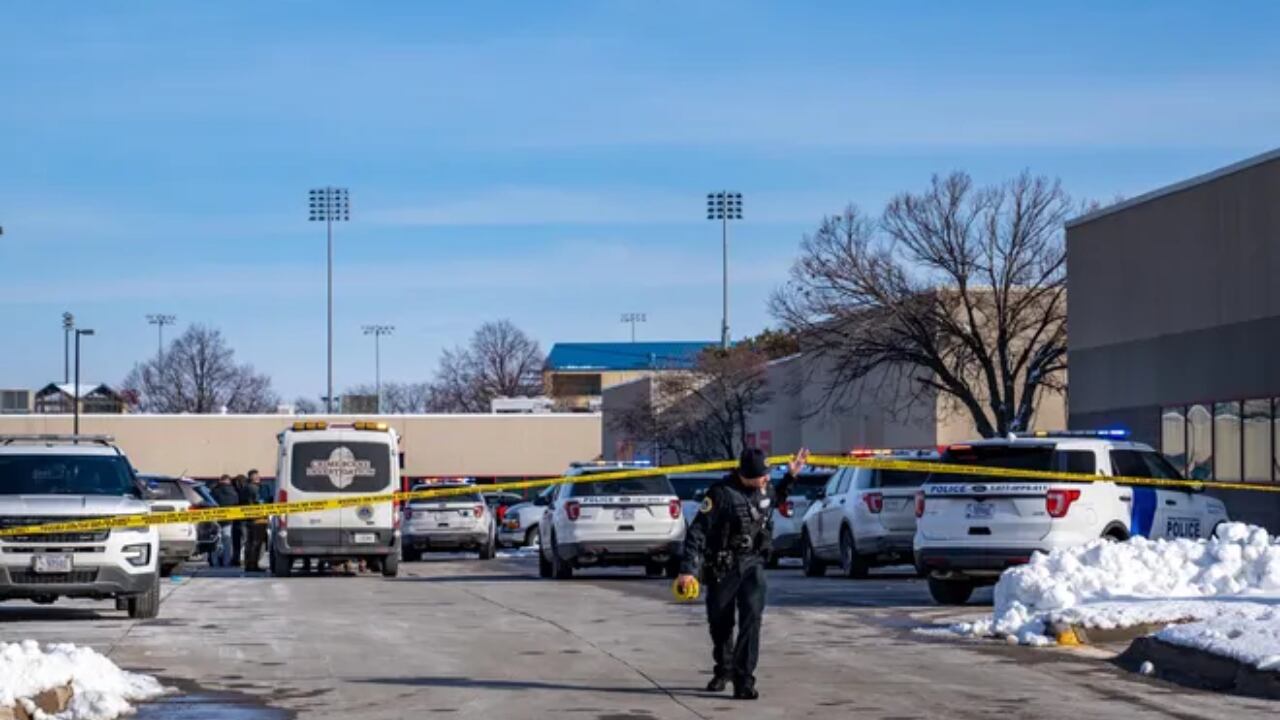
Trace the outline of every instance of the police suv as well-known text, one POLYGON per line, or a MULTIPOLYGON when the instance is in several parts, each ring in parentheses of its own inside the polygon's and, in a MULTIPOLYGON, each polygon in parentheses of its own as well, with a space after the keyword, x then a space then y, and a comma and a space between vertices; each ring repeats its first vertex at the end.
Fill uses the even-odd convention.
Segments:
MULTIPOLYGON (((155 618, 161 603, 158 566, 161 542, 155 526, 0 537, 0 599, 23 598, 47 605, 62 597, 113 599, 118 610, 126 610, 131 618, 155 618)), ((148 513, 145 490, 124 454, 105 436, 28 435, 24 436, 0 436, 0 528, 148 513)))
MULTIPOLYGON (((777 567, 780 557, 802 557, 803 548, 802 537, 803 519, 811 506, 818 498, 836 472, 834 468, 827 467, 805 466, 796 476, 787 500, 774 509, 772 516, 771 549, 767 561, 768 567, 777 567)), ((774 468, 771 474, 771 481, 775 486, 785 478, 788 469, 784 467, 774 468)))
MULTIPOLYGON (((928 573, 931 596, 940 604, 963 604, 977 586, 992 584, 1006 568, 1028 562, 1033 553, 1076 546, 1099 538, 1122 541, 1134 535, 1155 538, 1208 538, 1228 517, 1223 503, 1191 489, 1123 485, 1108 481, 1086 482, 971 476, 939 470, 931 475, 916 496, 917 529, 913 545, 917 568, 928 573)), ((1106 430, 1093 432, 1036 433, 1002 439, 951 445, 943 454, 940 462, 996 468, 1083 473, 1092 475, 1176 479, 1181 475, 1162 455, 1146 445, 1127 441, 1124 431, 1106 430)))
MULTIPOLYGON (((835 564, 846 578, 865 578, 870 568, 912 562, 913 542, 916 530, 915 495, 927 477, 926 473, 859 467, 844 467, 834 474, 809 505, 803 517, 801 554, 805 576, 823 576, 829 564, 835 564)), ((937 461, 937 451, 897 450, 855 450, 850 457, 894 460, 937 461)))
MULTIPOLYGON (((539 500, 545 503, 543 517, 539 524, 540 541, 539 568, 541 578, 569 579, 576 568, 612 566, 644 566, 649 576, 660 576, 665 572, 673 577, 677 574, 686 527, 680 500, 666 476, 659 475, 632 479, 561 484, 548 496, 540 496, 539 500)), ((565 476, 572 477, 646 467, 635 463, 574 464, 565 476)))
POLYGON ((413 491, 449 488, 470 488, 473 492, 410 501, 404 509, 402 532, 402 556, 405 561, 419 561, 424 552, 471 550, 477 551, 480 560, 492 559, 496 552, 496 532, 495 515, 470 478, 434 481, 415 485, 413 491))

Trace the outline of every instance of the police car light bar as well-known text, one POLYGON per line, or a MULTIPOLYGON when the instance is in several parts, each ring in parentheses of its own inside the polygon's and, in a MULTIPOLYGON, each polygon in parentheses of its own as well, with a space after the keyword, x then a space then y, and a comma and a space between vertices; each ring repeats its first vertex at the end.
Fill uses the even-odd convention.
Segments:
POLYGON ((1110 429, 1083 430, 1041 431, 1010 433, 1014 438, 1054 438, 1059 437, 1124 439, 1129 437, 1129 431, 1125 429, 1114 428, 1110 429))

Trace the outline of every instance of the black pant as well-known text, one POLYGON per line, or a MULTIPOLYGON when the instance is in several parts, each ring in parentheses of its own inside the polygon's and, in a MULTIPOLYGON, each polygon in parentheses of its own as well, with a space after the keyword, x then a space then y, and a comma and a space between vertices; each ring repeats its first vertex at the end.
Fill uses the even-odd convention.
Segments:
POLYGON ((262 551, 266 541, 267 529, 266 523, 257 523, 250 521, 243 526, 245 534, 244 557, 244 567, 249 570, 259 570, 262 551))
POLYGON ((232 531, 232 556, 231 565, 237 567, 241 565, 241 552, 244 539, 245 529, 245 525, 244 521, 234 521, 232 531))
POLYGON ((708 585, 706 597, 708 617, 712 639, 716 675, 731 680, 738 687, 754 687, 754 671, 758 661, 761 618, 765 606, 766 586, 764 566, 758 561, 733 569, 724 577, 712 580, 708 585), (735 611, 737 615, 738 637, 734 641, 735 611))

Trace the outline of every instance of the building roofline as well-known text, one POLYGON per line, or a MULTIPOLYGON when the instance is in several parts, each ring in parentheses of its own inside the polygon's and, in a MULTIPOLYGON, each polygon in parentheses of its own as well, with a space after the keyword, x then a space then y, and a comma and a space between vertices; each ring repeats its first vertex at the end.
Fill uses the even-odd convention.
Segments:
POLYGON ((1191 178, 1168 185, 1132 198, 1068 220, 1065 224, 1065 228, 1069 229, 1136 206, 1170 195, 1276 160, 1280 160, 1280 147, 1191 178))

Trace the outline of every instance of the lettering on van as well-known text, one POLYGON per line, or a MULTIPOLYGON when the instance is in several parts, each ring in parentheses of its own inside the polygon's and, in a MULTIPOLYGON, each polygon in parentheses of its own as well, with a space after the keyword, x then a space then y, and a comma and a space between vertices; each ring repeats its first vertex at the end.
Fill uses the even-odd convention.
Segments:
POLYGON ((312 459, 306 467, 305 474, 309 477, 327 477, 332 485, 339 489, 345 489, 353 483, 356 478, 372 477, 377 473, 371 460, 358 459, 350 449, 344 446, 339 446, 330 453, 327 459, 312 459))

